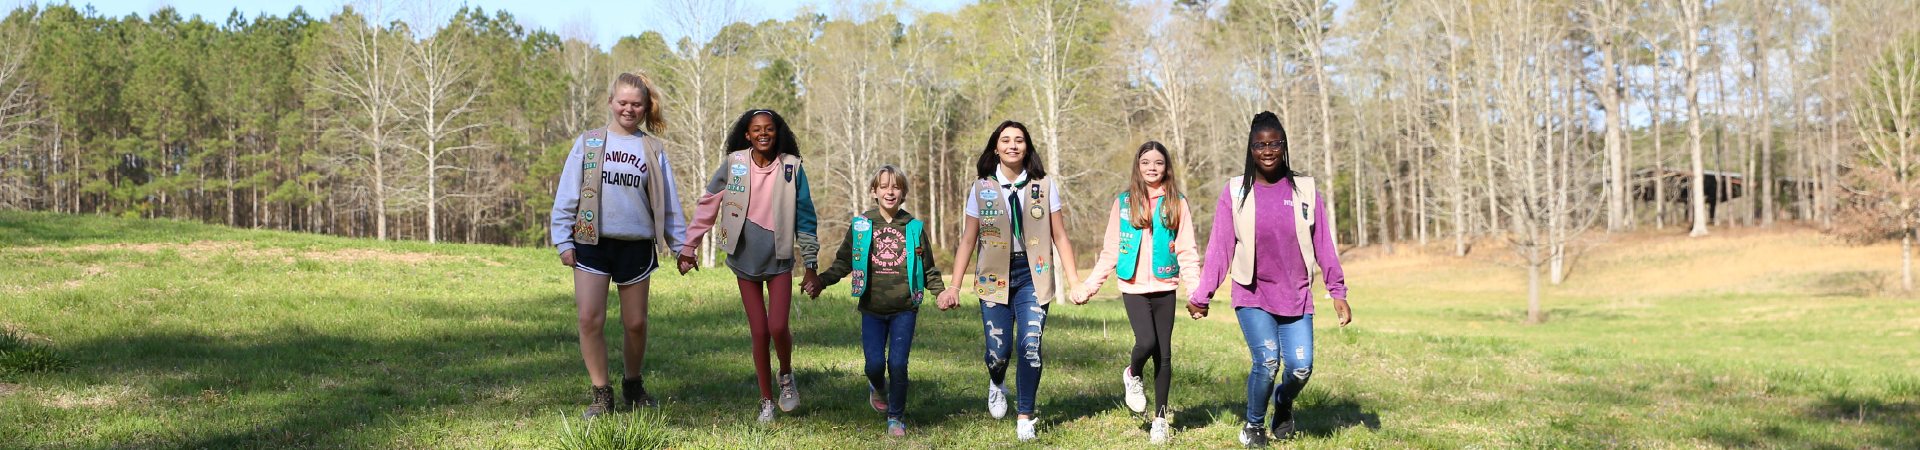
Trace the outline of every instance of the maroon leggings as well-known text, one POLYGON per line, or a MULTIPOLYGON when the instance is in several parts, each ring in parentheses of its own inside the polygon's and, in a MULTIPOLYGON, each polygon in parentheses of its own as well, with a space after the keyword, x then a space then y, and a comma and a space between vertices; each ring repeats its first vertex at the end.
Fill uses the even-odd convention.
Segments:
POLYGON ((751 330, 753 359, 762 399, 775 399, 768 350, 770 340, 780 359, 780 374, 791 373, 790 364, 792 345, 792 337, 789 326, 789 315, 792 296, 792 275, 790 272, 779 275, 765 283, 767 293, 763 294, 762 282, 737 280, 744 308, 751 330))

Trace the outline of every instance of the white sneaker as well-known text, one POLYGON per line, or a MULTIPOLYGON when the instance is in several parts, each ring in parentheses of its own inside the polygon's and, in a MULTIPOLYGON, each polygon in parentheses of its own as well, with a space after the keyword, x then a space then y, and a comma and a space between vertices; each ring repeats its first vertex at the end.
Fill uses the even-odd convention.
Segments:
POLYGON ((779 376, 780 391, 779 402, 779 408, 785 412, 790 412, 797 408, 799 401, 797 390, 794 384, 793 377, 791 373, 779 376))
POLYGON ((1123 382, 1125 393, 1125 403, 1131 410, 1137 414, 1144 414, 1147 401, 1144 391, 1143 381, 1140 377, 1132 374, 1130 366, 1123 369, 1123 382))
POLYGON ((1007 408, 1005 389, 999 385, 995 384, 991 384, 987 398, 987 403, 989 411, 992 417, 996 419, 1004 418, 1007 408))
POLYGON ((1035 426, 1038 419, 1017 419, 1017 424, 1016 428, 1017 434, 1017 438, 1021 441, 1029 441, 1035 439, 1035 426))
POLYGON ((774 420, 774 414, 775 406, 773 400, 763 399, 762 402, 762 408, 757 421, 762 424, 771 424, 774 420))
POLYGON ((1167 419, 1163 418, 1155 418, 1152 422, 1150 434, 1150 443, 1156 445, 1163 445, 1167 443, 1169 435, 1169 428, 1167 419))

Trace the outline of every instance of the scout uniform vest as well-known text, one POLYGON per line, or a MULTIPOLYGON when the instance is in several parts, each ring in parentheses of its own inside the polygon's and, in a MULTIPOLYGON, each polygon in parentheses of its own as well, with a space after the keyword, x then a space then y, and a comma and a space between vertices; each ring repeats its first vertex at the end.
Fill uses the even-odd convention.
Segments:
MULTIPOLYGON (((573 238, 576 243, 592 245, 597 244, 600 229, 602 176, 606 158, 605 150, 607 127, 587 132, 581 136, 585 150, 582 160, 582 173, 576 222, 573 226, 573 238)), ((644 188, 652 215, 655 249, 661 252, 674 251, 666 248, 668 228, 666 217, 667 208, 663 174, 649 173, 644 188)), ((657 156, 663 151, 664 145, 659 139, 640 132, 642 143, 639 158, 643 173, 654 169, 657 156)))
POLYGON ((1151 254, 1154 278, 1174 278, 1180 273, 1174 249, 1174 232, 1163 219, 1162 209, 1166 207, 1163 203, 1164 197, 1153 201, 1151 210, 1145 213, 1151 217, 1152 241, 1157 248, 1147 249, 1140 249, 1141 236, 1143 231, 1135 227, 1131 215, 1130 193, 1124 192, 1117 195, 1121 228, 1117 273, 1118 277, 1124 280, 1135 280, 1138 259, 1142 251, 1151 254))
MULTIPOLYGON (((859 298, 864 295, 867 285, 868 254, 871 249, 873 222, 864 216, 857 216, 852 220, 853 240, 852 246, 853 252, 851 282, 852 297, 859 298)), ((921 247, 920 237, 923 232, 923 223, 917 219, 913 219, 907 224, 905 244, 901 250, 906 252, 906 262, 903 269, 907 271, 912 297, 912 302, 916 307, 920 305, 925 287, 925 272, 919 255, 926 250, 921 247)))
MULTIPOLYGON (((1242 177, 1233 177, 1228 181, 1233 197, 1232 216, 1235 232, 1234 252, 1231 262, 1231 273, 1234 281, 1244 286, 1253 284, 1254 256, 1256 249, 1254 228, 1258 222, 1256 205, 1259 200, 1247 189, 1243 189, 1242 177)), ((1313 279, 1321 272, 1315 255, 1311 232, 1314 223, 1313 206, 1317 198, 1313 177, 1293 176, 1294 186, 1292 202, 1295 206, 1292 214, 1301 255, 1308 272, 1308 285, 1310 290, 1313 279)), ((1271 201, 1286 199, 1267 199, 1271 201)))
POLYGON ((1050 257, 1052 250, 1050 198, 1052 184, 1050 179, 1031 180, 1021 189, 1012 191, 1012 195, 1021 196, 1020 203, 1024 211, 1012 211, 1009 199, 1002 198, 1000 187, 994 180, 985 179, 977 181, 973 194, 979 206, 978 262, 976 266, 976 295, 982 300, 997 304, 1007 305, 1011 278, 1009 274, 1013 239, 1022 238, 1037 304, 1047 305, 1054 294, 1050 257), (1015 220, 1020 221, 1022 236, 1015 237, 1012 226, 1015 220))
MULTIPOLYGON (((722 205, 720 209, 719 248, 730 254, 735 252, 739 236, 747 220, 750 176, 753 166, 750 154, 753 150, 748 149, 731 152, 722 164, 728 164, 728 182, 723 193, 722 205)), ((795 232, 795 209, 797 195, 796 178, 802 160, 797 155, 781 154, 773 163, 783 175, 784 182, 775 188, 774 198, 761 200, 773 202, 774 225, 772 231, 775 237, 775 259, 780 260, 793 259, 795 232)))

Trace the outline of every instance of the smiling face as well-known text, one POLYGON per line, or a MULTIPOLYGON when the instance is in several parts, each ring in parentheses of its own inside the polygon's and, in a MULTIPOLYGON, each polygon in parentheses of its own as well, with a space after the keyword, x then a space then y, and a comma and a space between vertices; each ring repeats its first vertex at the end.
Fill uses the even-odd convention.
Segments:
POLYGON ((1152 185, 1156 185, 1162 182, 1167 169, 1167 163, 1165 155, 1156 150, 1149 150, 1140 154, 1136 162, 1136 169, 1142 181, 1152 185))
POLYGON ((776 136, 776 125, 769 114, 758 114, 753 117, 745 134, 755 152, 765 154, 772 152, 773 147, 776 136))
POLYGON ((1253 134, 1253 142, 1250 149, 1252 152, 1257 169, 1267 180, 1276 180, 1280 174, 1279 171, 1282 158, 1285 156, 1286 148, 1285 136, 1280 132, 1269 129, 1263 129, 1253 134))
POLYGON ((630 132, 637 130, 646 116, 647 107, 645 103, 645 99, 640 90, 629 86, 620 85, 616 87, 608 103, 614 118, 615 124, 621 128, 630 132))
POLYGON ((998 155, 1003 166, 1014 167, 1022 167, 1028 150, 1026 133, 1021 129, 1013 127, 1005 127, 997 137, 995 151, 998 155))
POLYGON ((880 207, 887 211, 895 211, 904 202, 905 190, 900 178, 891 173, 883 172, 875 178, 874 183, 870 190, 870 194, 880 207))

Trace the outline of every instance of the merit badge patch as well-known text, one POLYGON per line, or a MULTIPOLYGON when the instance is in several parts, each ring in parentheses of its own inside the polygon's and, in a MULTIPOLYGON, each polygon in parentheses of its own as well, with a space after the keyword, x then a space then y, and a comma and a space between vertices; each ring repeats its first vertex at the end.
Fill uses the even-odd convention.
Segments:
POLYGON ((604 139, 598 138, 589 138, 585 140, 586 146, 596 148, 604 146, 604 139))
POLYGON ((1045 210, 1039 205, 1034 205, 1029 209, 1030 215, 1034 220, 1038 220, 1043 219, 1045 210))
POLYGON ((581 216, 583 221, 590 222, 594 220, 595 213, 592 210, 582 211, 581 216))
POLYGON ((583 163, 582 170, 590 170, 598 167, 597 162, 589 162, 583 163))
POLYGON ((580 195, 584 198, 595 198, 597 194, 595 189, 587 188, 582 190, 582 194, 580 195))
POLYGON ((866 221, 855 221, 853 228, 857 231, 865 232, 870 230, 871 226, 870 222, 866 221))
POLYGON ((784 173, 785 181, 790 182, 794 181, 795 171, 795 166, 791 164, 787 164, 784 169, 784 173))
POLYGON ((588 160, 592 160, 597 158, 597 152, 588 152, 584 155, 583 159, 588 160))
POLYGON ((1036 184, 1031 187, 1030 192, 1030 198, 1037 200, 1042 197, 1042 192, 1040 186, 1036 184))
POLYGON ((980 232, 981 237, 1001 238, 1001 234, 999 229, 997 226, 989 225, 984 225, 980 228, 980 232))
POLYGON ((742 164, 733 164, 730 168, 730 174, 734 176, 743 176, 748 173, 748 169, 746 165, 742 164))
POLYGON ((1000 193, 998 189, 989 185, 979 190, 979 197, 984 200, 993 200, 999 198, 1000 193))

